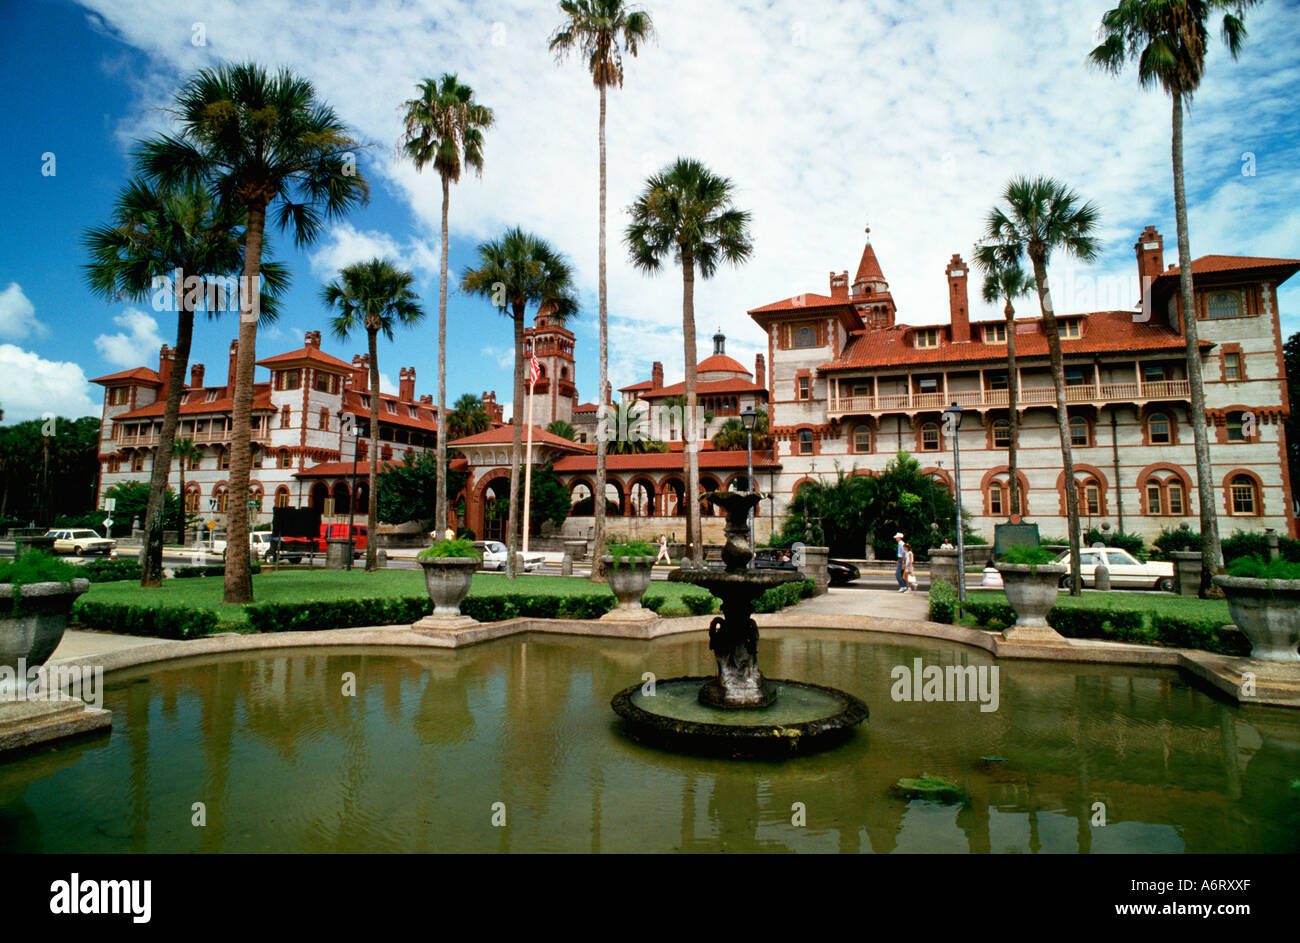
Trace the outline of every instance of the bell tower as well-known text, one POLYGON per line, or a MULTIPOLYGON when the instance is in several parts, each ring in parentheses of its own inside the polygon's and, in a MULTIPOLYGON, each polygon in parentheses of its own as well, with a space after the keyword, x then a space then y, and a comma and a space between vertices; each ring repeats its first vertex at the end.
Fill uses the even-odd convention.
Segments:
MULTIPOLYGON (((526 419, 543 428, 556 419, 572 423, 574 408, 578 402, 574 357, 575 335, 567 329, 564 316, 558 313, 553 304, 541 305, 535 319, 533 327, 525 329, 524 347, 526 356, 535 355, 539 364, 541 375, 533 391, 533 408, 531 417, 527 416, 527 399, 525 403, 526 419)), ((525 396, 527 396, 527 372, 529 365, 527 360, 524 365, 525 375, 525 396)))

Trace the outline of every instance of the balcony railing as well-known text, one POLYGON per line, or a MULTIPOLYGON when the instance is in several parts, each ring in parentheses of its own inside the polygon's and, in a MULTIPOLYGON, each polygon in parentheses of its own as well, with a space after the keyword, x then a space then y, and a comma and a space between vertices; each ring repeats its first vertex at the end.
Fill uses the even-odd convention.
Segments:
MULTIPOLYGON (((232 440, 232 432, 228 430, 204 431, 194 433, 178 430, 176 439, 189 438, 198 445, 227 444, 232 440)), ((118 437, 117 444, 122 447, 153 447, 159 445, 161 437, 159 433, 141 433, 139 434, 124 434, 118 437)), ((269 430, 253 429, 251 433, 252 442, 263 443, 269 442, 270 437, 269 430)))
MULTIPOLYGON (((828 410, 833 415, 890 411, 904 411, 941 410, 953 403, 965 408, 1007 408, 1009 395, 1007 390, 952 391, 947 393, 909 393, 872 395, 837 396, 832 388, 828 410)), ((1174 399, 1187 399, 1190 395, 1188 380, 1158 381, 1070 385, 1064 389, 1067 404, 1174 399)), ((1026 387, 1019 390, 1018 406, 1055 406, 1056 400, 1054 387, 1026 387)))

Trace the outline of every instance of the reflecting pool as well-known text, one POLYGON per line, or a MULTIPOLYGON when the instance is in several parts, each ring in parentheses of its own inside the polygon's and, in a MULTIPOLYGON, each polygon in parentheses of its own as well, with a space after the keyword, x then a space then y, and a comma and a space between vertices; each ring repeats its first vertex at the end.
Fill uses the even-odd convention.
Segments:
POLYGON ((0 764, 0 849, 13 852, 588 852, 755 851, 880 852, 1294 852, 1300 849, 1300 803, 1287 784, 1300 776, 1300 714, 1280 709, 1234 707, 1164 670, 1006 661, 952 643, 855 634, 765 629, 759 647, 766 674, 834 686, 866 700, 872 715, 851 741, 830 752, 778 763, 679 756, 639 746, 620 735, 610 696, 652 672, 657 678, 710 674, 714 666, 701 633, 648 642, 534 635, 452 650, 321 648, 194 659, 120 673, 108 677, 103 705, 114 712, 112 736, 52 747, 0 764), (998 710, 981 712, 979 702, 893 701, 891 670, 925 664, 999 667, 998 710), (926 772, 966 786, 970 803, 950 806, 893 798, 891 783, 926 772), (793 825, 801 803, 806 826, 793 825))

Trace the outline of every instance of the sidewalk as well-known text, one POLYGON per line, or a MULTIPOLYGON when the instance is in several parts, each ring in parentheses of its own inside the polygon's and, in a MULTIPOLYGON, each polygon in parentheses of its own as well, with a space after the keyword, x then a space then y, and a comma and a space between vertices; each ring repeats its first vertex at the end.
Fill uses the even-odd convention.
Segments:
POLYGON ((873 619, 893 619, 925 622, 929 619, 928 595, 922 592, 899 593, 894 589, 858 589, 831 587, 825 594, 801 601, 792 609, 786 611, 803 616, 819 616, 824 615, 869 617, 873 619))

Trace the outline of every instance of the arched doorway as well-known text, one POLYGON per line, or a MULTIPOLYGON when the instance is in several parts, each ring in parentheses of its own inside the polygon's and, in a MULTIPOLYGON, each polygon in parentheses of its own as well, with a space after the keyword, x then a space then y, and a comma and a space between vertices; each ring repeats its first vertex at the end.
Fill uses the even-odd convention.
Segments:
POLYGON ((346 481, 341 480, 336 482, 333 488, 334 512, 337 515, 345 515, 349 512, 350 496, 348 485, 346 481))
POLYGON ((654 503, 655 491, 653 483, 646 479, 638 479, 633 482, 630 491, 630 512, 632 516, 641 517, 655 516, 655 507, 654 503))
POLYGON ((330 496, 328 486, 323 482, 318 481, 312 485, 309 495, 309 506, 320 513, 324 514, 327 506, 327 502, 330 496))
POLYGON ((662 515, 672 517, 684 516, 685 512, 683 499, 685 492, 684 482, 679 478, 667 478, 660 486, 660 506, 662 515))
MULTIPOLYGON (((704 475, 699 478, 700 484, 701 494, 719 490, 720 486, 718 480, 714 477, 710 475, 704 475)), ((700 500, 701 514, 704 516, 715 516, 715 509, 713 505, 701 498, 700 500)))
POLYGON ((490 480, 484 489, 484 528, 483 539, 490 540, 505 541, 508 521, 510 483, 508 477, 499 477, 490 480))

